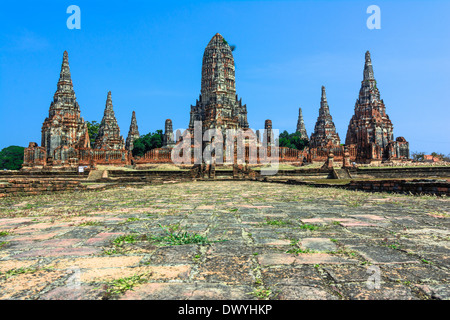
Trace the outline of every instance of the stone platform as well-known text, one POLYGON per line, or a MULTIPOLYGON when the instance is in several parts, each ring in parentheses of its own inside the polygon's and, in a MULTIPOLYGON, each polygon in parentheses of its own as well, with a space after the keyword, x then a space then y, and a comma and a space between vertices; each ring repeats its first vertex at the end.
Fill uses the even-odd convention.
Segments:
POLYGON ((7 198, 0 199, 0 299, 285 299, 289 300, 318 299, 334 300, 339 299, 450 299, 449 277, 450 233, 449 228, 450 200, 444 197, 376 194, 333 188, 315 188, 307 186, 243 181, 199 181, 136 187, 124 186, 107 190, 7 198))

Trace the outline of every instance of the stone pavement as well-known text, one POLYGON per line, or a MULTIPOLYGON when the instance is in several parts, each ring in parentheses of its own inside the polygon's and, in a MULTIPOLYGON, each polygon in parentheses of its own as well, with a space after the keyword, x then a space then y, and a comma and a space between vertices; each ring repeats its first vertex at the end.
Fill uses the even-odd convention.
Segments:
POLYGON ((436 197, 396 195, 258 182, 221 182, 208 181, 148 186, 137 188, 125 187, 108 190, 0 199, 0 299, 287 299, 449 299, 450 200, 436 197))

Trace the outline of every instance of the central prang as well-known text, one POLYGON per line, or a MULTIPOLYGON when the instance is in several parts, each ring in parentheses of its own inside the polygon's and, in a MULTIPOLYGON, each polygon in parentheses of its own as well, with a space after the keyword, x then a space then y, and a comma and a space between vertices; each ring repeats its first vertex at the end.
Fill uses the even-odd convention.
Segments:
POLYGON ((242 105, 242 99, 238 100, 236 93, 235 80, 235 69, 234 60, 231 48, 223 37, 218 32, 211 40, 204 51, 202 67, 201 93, 199 98, 196 102, 195 106, 191 106, 189 129, 194 130, 194 121, 202 121, 203 130, 210 129, 231 129, 248 128, 246 105, 242 105))

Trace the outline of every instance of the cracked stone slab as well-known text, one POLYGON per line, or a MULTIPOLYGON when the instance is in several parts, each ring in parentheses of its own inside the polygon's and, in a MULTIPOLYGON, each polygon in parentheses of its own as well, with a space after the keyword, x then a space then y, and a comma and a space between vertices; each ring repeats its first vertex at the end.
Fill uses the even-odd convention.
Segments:
POLYGON ((359 253, 369 261, 375 264, 387 264, 410 263, 421 263, 417 259, 398 250, 392 249, 388 247, 362 247, 356 246, 351 248, 359 253))

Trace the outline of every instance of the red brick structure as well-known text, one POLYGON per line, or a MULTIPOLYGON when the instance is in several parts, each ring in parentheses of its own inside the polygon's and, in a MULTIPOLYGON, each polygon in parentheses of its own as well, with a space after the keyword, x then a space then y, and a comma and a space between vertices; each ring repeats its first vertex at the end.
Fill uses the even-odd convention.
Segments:
POLYGON ((328 104, 324 85, 322 86, 322 90, 319 114, 315 127, 314 132, 312 133, 309 145, 310 148, 318 148, 322 147, 331 148, 340 145, 340 139, 331 116, 328 104))
POLYGON ((384 102, 380 97, 380 93, 374 76, 372 63, 369 51, 366 51, 363 78, 359 95, 355 105, 355 113, 350 121, 346 138, 346 145, 356 145, 357 151, 356 161, 360 163, 366 163, 388 161, 405 159, 409 158, 409 144, 402 136, 394 140, 393 131, 393 126, 391 121, 386 113, 386 108, 384 102))
POLYGON ((132 112, 132 117, 130 126, 128 134, 125 145, 125 149, 129 151, 132 151, 134 146, 134 141, 140 137, 139 130, 138 132, 138 127, 136 118, 135 111, 132 112))
MULTIPOLYGON (((71 77, 67 52, 64 52, 60 76, 48 116, 43 123, 41 146, 32 141, 25 150, 23 169, 70 169, 78 166, 113 165, 123 166, 133 164, 172 163, 172 148, 185 144, 191 147, 185 157, 194 160, 194 148, 199 147, 202 151, 214 141, 194 141, 194 129, 196 121, 201 121, 201 130, 203 135, 209 129, 216 129, 225 134, 227 129, 236 130, 241 128, 244 135, 244 147, 240 152, 244 153, 244 160, 247 164, 256 150, 258 164, 277 155, 280 162, 312 162, 326 163, 327 169, 336 164, 348 168, 353 167, 353 162, 368 163, 380 163, 386 161, 399 161, 409 158, 409 143, 402 137, 393 139, 393 126, 387 114, 374 77, 370 53, 366 53, 363 79, 358 99, 355 105, 355 112, 349 124, 345 146, 341 145, 341 141, 331 116, 324 86, 322 90, 319 114, 314 130, 309 141, 309 147, 301 151, 287 148, 275 148, 275 141, 271 120, 266 120, 264 132, 261 136, 259 130, 255 133, 249 127, 247 119, 247 107, 236 95, 234 58, 230 46, 220 34, 216 34, 207 45, 203 57, 201 87, 201 93, 195 105, 191 107, 189 125, 187 131, 191 133, 191 141, 183 141, 179 132, 175 140, 171 120, 166 120, 162 148, 151 150, 142 157, 134 159, 131 152, 135 140, 140 137, 134 110, 126 143, 121 135, 112 104, 111 92, 108 92, 104 114, 94 146, 91 147, 87 126, 80 114, 80 108, 76 100, 71 77)), ((299 109, 297 128, 302 137, 307 137, 301 109, 299 109)), ((225 145, 223 151, 224 160, 238 159, 237 151, 227 150, 225 145)), ((212 158, 216 162, 220 155, 214 153, 212 158)), ((226 136, 222 142, 226 144, 226 136)))
POLYGON ((58 169, 76 168, 80 166, 92 166, 96 164, 104 164, 125 165, 131 163, 131 155, 125 150, 123 139, 120 135, 120 131, 112 107, 111 93, 108 94, 104 116, 99 129, 99 134, 95 142, 94 149, 91 148, 87 125, 80 115, 80 110, 73 87, 68 59, 68 54, 65 50, 60 75, 55 94, 49 110, 49 115, 45 120, 42 127, 41 148, 35 142, 31 142, 24 152, 24 158, 23 169, 28 170, 35 169, 39 170, 47 168, 58 169))

